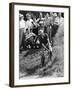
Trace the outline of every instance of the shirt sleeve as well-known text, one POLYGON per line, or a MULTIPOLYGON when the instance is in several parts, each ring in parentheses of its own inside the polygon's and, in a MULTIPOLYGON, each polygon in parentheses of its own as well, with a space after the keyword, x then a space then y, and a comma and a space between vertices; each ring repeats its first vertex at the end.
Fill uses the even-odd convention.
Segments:
POLYGON ((59 18, 55 18, 54 24, 57 25, 59 25, 59 18))

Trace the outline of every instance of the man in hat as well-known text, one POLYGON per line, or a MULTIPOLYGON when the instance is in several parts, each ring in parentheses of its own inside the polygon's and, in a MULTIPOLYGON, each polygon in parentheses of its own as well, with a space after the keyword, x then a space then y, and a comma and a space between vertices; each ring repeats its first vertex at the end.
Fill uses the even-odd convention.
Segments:
POLYGON ((53 12, 50 12, 50 17, 49 15, 50 19, 50 23, 52 27, 53 25, 53 20, 54 16, 53 18, 53 12))
POLYGON ((49 49, 52 53, 52 49, 51 44, 49 40, 48 34, 46 32, 45 34, 43 30, 40 30, 39 33, 38 37, 40 42, 40 46, 42 46, 46 49, 48 50, 49 49))
POLYGON ((52 29, 52 37, 54 37, 58 29, 59 25, 59 16, 58 18, 57 13, 54 13, 53 16, 54 17, 52 29))
POLYGON ((59 25, 64 24, 64 18, 62 17, 62 13, 60 12, 58 13, 59 21, 59 25))
POLYGON ((25 25, 24 16, 21 14, 19 14, 19 43, 20 49, 23 45, 23 40, 25 37, 24 32, 25 34, 25 25))
POLYGON ((45 17, 45 21, 44 22, 47 34, 48 34, 50 40, 51 38, 51 18, 48 12, 45 17))

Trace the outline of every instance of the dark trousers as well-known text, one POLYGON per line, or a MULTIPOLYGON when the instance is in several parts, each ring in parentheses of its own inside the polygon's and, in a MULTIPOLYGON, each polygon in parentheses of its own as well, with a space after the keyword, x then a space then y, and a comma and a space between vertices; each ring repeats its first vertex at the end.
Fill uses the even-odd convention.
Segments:
POLYGON ((52 31, 52 26, 48 25, 50 26, 47 26, 47 30, 46 30, 50 41, 51 41, 52 31))
POLYGON ((56 34, 59 26, 57 25, 53 25, 52 28, 52 32, 51 36, 52 42, 52 47, 54 42, 53 38, 53 36, 54 38, 56 34))
POLYGON ((58 25, 53 25, 52 28, 52 37, 54 37, 57 32, 58 28, 58 25))
POLYGON ((25 45, 24 44, 25 37, 24 30, 20 29, 19 32, 19 45, 20 49, 22 46, 24 48, 25 45))

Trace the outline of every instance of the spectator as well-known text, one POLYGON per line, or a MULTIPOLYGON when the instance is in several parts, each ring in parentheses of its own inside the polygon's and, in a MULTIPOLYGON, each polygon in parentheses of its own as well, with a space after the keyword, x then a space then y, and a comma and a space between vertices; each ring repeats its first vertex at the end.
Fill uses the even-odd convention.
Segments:
POLYGON ((59 16, 58 18, 57 13, 54 13, 53 17, 54 15, 54 25, 59 25, 59 16))
POLYGON ((36 21, 36 17, 34 15, 33 20, 33 34, 34 32, 37 36, 38 35, 39 27, 39 25, 36 21))
POLYGON ((34 40, 36 35, 32 32, 29 32, 27 28, 26 30, 25 37, 25 44, 27 48, 33 48, 34 44, 34 40))
POLYGON ((52 37, 54 37, 58 29, 59 25, 59 16, 58 18, 57 13, 54 13, 53 17, 54 15, 54 19, 52 29, 52 37))
POLYGON ((43 15, 44 14, 40 13, 39 17, 36 21, 38 24, 39 22, 44 20, 43 15))
POLYGON ((27 20, 26 22, 26 26, 25 26, 27 30, 28 28, 29 33, 30 31, 33 27, 33 23, 32 25, 33 21, 31 18, 31 15, 27 13, 26 16, 27 20))
POLYGON ((44 23, 46 30, 47 35, 48 34, 50 40, 51 36, 51 19, 48 13, 47 13, 45 17, 44 23))
POLYGON ((59 12, 58 14, 59 20, 59 25, 63 24, 64 22, 64 18, 62 17, 62 13, 59 12))
POLYGON ((24 32, 25 34, 25 25, 24 16, 21 14, 19 14, 19 43, 20 49, 23 45, 23 40, 25 37, 24 32))
POLYGON ((53 25, 53 21, 54 17, 53 16, 53 12, 50 12, 50 23, 52 27, 53 25))
POLYGON ((52 30, 54 18, 53 16, 53 12, 50 12, 50 36, 49 34, 50 39, 49 37, 51 44, 52 42, 52 30))

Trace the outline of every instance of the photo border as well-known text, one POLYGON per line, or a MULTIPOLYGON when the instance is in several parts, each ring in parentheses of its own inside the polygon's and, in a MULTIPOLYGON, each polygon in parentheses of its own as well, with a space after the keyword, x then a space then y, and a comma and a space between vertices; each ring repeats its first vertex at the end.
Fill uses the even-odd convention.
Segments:
POLYGON ((41 4, 37 4, 29 3, 31 4, 27 3, 15 3, 13 2, 9 4, 9 86, 12 87, 24 87, 35 86, 39 86, 52 85, 57 85, 66 84, 70 84, 70 6, 58 5, 53 5, 41 4), (69 13, 69 48, 68 46, 69 50, 69 56, 68 54, 69 58, 69 73, 68 82, 63 82, 65 83, 61 82, 63 83, 52 83, 44 84, 46 83, 42 84, 37 84, 23 85, 14 85, 14 6, 17 5, 23 5, 34 6, 38 6, 51 7, 57 7, 61 8, 59 7, 64 8, 68 8, 69 10, 68 15, 69 13))

